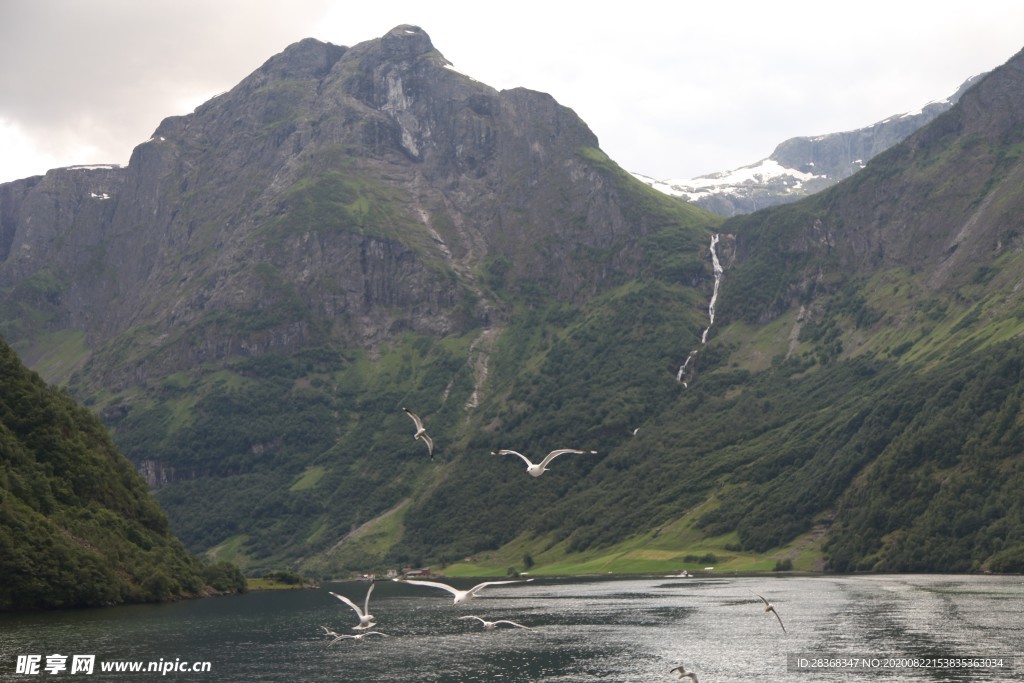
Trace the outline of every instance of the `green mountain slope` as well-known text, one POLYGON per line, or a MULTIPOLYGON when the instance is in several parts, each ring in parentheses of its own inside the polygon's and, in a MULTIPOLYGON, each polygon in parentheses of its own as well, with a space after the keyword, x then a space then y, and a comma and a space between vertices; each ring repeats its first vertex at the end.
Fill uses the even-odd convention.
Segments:
POLYGON ((282 567, 324 577, 401 565, 444 564, 451 573, 667 570, 681 568, 886 570, 1021 569, 1020 433, 1021 202, 1024 59, 1020 55, 979 81, 952 109, 833 188, 806 200, 726 221, 645 187, 604 155, 584 122, 546 95, 520 89, 499 92, 453 71, 420 29, 400 26, 383 37, 347 49, 305 40, 277 55, 232 90, 188 115, 166 120, 125 169, 100 175, 64 171, 6 186, 0 196, 0 323, 15 347, 104 418, 190 550, 259 571, 282 567), (511 448, 535 459, 562 447, 597 450, 597 455, 562 455, 541 478, 528 477, 519 458, 490 453, 511 448), (429 460, 402 406, 424 417, 437 449, 429 460), (52 202, 102 185, 110 204, 52 202), (703 345, 718 258, 724 268, 714 322, 703 345))
POLYGON ((0 563, 0 611, 54 607, 68 607, 159 600, 201 593, 223 566, 211 571, 190 555, 170 531, 166 518, 129 462, 118 453, 106 430, 95 416, 77 405, 65 392, 45 385, 37 375, 27 370, 7 344, 0 340, 0 563))
MULTIPOLYGON (((155 492, 176 530, 191 549, 260 569, 301 562, 302 568, 330 574, 407 552, 390 550, 411 502, 440 486, 476 427, 483 404, 519 376, 521 363, 540 363, 553 339, 593 301, 603 316, 641 281, 669 307, 651 313, 671 335, 678 328, 689 347, 698 329, 707 271, 701 252, 719 218, 650 190, 607 158, 584 122, 545 94, 518 89, 499 92, 452 70, 419 28, 400 26, 383 37, 347 49, 305 40, 275 56, 235 88, 184 117, 167 118, 122 171, 104 176, 61 171, 10 187, 1 213, 14 217, 0 242, 1 323, 20 352, 100 413, 155 492), (77 194, 100 184, 111 201, 75 212, 42 200, 48 195, 77 194), (401 406, 426 416, 440 448, 434 463, 427 462, 401 406), (380 515, 390 522, 392 535, 364 551, 350 547, 380 515), (24 260, 24 253, 47 253, 47 259, 24 260)), ((665 337, 658 366, 678 366, 680 352, 665 337)))
MULTIPOLYGON (((651 555, 674 563, 706 546, 753 567, 763 554, 836 570, 923 571, 1020 570, 1022 553, 1019 414, 1022 250, 1016 233, 1021 209, 1019 95, 1021 56, 979 83, 960 105, 846 182, 803 202, 728 221, 720 230, 734 238, 710 344, 700 352, 698 380, 684 391, 669 391, 667 373, 652 378, 633 367, 657 368, 659 356, 598 318, 567 330, 564 355, 520 376, 522 402, 496 404, 484 424, 501 424, 501 437, 478 437, 477 459, 467 460, 434 497, 409 512, 405 539, 421 555, 448 547, 447 560, 485 550, 482 561, 496 567, 519 564, 519 555, 562 567, 570 557, 620 556, 623 567, 645 547, 665 547, 656 537, 685 525, 674 551, 651 555), (596 461, 559 462, 547 476, 561 481, 503 481, 499 472, 519 465, 487 461, 490 447, 507 447, 537 454, 573 443, 607 453, 596 461), (630 411, 629 395, 650 397, 642 411, 630 411), (637 438, 628 437, 623 426, 640 424, 637 438), (505 550, 484 544, 497 536, 505 550), (818 553, 802 554, 810 541, 818 553)), ((633 329, 634 335, 651 341, 658 331, 633 329)))

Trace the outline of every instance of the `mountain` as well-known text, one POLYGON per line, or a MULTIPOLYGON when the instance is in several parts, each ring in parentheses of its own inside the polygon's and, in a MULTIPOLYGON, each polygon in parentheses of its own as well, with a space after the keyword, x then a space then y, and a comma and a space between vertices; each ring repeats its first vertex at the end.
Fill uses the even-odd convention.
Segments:
POLYGON ((897 143, 953 106, 965 91, 983 76, 975 76, 965 82, 954 94, 943 100, 930 102, 917 111, 895 115, 858 130, 814 136, 791 138, 778 145, 770 156, 755 163, 728 171, 712 173, 691 179, 657 180, 635 173, 640 180, 664 193, 681 198, 722 216, 730 217, 797 200, 815 193, 847 178, 862 168, 873 157, 897 143))
MULTIPOLYGON (((124 168, 65 168, 0 187, 0 242, 3 333, 34 368, 68 387, 104 417, 127 455, 137 464, 190 548, 261 564, 328 552, 351 530, 409 500, 412 493, 445 475, 426 464, 400 408, 406 404, 427 418, 440 446, 477 422, 475 408, 501 390, 496 378, 549 342, 537 318, 569 321, 580 306, 643 279, 672 304, 658 314, 692 337, 700 311, 690 310, 705 270, 698 249, 719 218, 649 190, 606 158, 586 124, 547 95, 523 89, 497 91, 454 70, 418 27, 400 26, 380 38, 347 48, 305 39, 270 59, 236 87, 186 116, 165 119, 124 168), (509 344, 509 334, 530 320, 528 336, 509 344)), ((440 462, 458 453, 443 446, 440 462)))
POLYGON ((451 574, 595 572, 690 568, 903 571, 1024 570, 1020 405, 1024 394, 1019 287, 1024 55, 981 78, 945 113, 869 161, 861 171, 807 199, 728 219, 655 191, 608 159, 583 121, 547 95, 518 88, 499 92, 454 70, 419 27, 398 26, 384 36, 347 48, 305 39, 273 57, 237 86, 186 116, 166 119, 124 168, 65 169, 0 186, 0 325, 14 346, 43 376, 63 384, 107 422, 191 550, 241 563, 250 573, 284 567, 318 576, 438 562, 451 574), (598 453, 562 455, 535 479, 506 448, 536 459, 566 446, 598 453), (422 416, 436 447, 431 460, 402 407, 422 416))
POLYGON ((26 369, 8 345, 0 340, 0 543, 0 611, 113 604, 124 602, 153 601, 203 593, 211 582, 227 588, 217 580, 231 577, 224 567, 204 567, 171 533, 166 519, 130 462, 118 453, 106 430, 95 416, 77 405, 65 392, 45 384, 38 375, 26 369))

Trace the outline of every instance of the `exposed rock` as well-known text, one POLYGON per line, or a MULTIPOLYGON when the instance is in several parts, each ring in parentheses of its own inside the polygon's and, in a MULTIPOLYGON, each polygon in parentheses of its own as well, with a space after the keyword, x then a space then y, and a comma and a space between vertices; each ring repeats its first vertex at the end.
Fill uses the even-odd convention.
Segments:
MULTIPOLYGON (((655 224, 646 218, 627 222, 622 207, 629 199, 603 166, 587 158, 586 149, 598 154, 596 137, 579 118, 548 95, 523 89, 497 91, 455 71, 419 27, 399 26, 380 38, 347 49, 307 38, 272 58, 231 90, 205 103, 192 114, 164 119, 151 139, 137 146, 126 168, 52 170, 43 177, 0 185, 0 288, 16 293, 44 275, 51 280, 48 329, 79 328, 94 351, 88 381, 115 391, 147 379, 234 356, 291 350, 316 343, 325 335, 369 348, 406 331, 441 337, 487 323, 502 307, 488 297, 479 279, 488 260, 503 259, 509 282, 535 282, 564 300, 580 300, 598 291, 611 271, 575 258, 581 250, 609 254, 616 270, 637 271, 636 239, 655 224)), ((23 321, 19 328, 5 328, 14 343, 27 342, 42 331, 23 321)))

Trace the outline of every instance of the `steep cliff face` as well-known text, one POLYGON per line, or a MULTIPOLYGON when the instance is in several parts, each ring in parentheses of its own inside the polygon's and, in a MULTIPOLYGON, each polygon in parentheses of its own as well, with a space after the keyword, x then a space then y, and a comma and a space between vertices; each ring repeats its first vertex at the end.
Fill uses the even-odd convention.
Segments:
POLYGON ((107 167, 89 168, 82 167, 52 171, 45 176, 4 184, 0 196, 0 214, 3 228, 0 238, 4 284, 15 287, 13 297, 30 306, 34 300, 57 316, 48 318, 47 326, 66 325, 83 326, 103 307, 102 302, 115 293, 108 275, 97 272, 102 266, 103 254, 110 240, 107 228, 113 217, 126 177, 124 169, 107 167), (81 285, 73 284, 80 276, 86 279, 81 285))
POLYGON ((407 331, 440 337, 488 322, 500 307, 481 280, 489 265, 497 264, 506 283, 538 286, 566 301, 583 301, 618 276, 638 271, 638 238, 664 222, 642 213, 626 218, 635 188, 598 150, 596 138, 579 118, 546 95, 522 89, 498 92, 453 70, 419 27, 400 26, 381 38, 347 48, 307 39, 276 55, 236 87, 187 115, 164 120, 149 141, 137 146, 126 169, 64 169, 4 187, 0 202, 4 258, 0 266, 0 286, 13 292, 45 279, 50 312, 47 324, 36 329, 6 328, 16 346, 61 325, 84 330, 87 344, 98 352, 91 367, 101 384, 116 391, 145 378, 236 355, 295 349, 339 337, 355 345, 372 346, 407 331))
POLYGON ((640 277, 675 292, 653 316, 672 318, 687 339, 712 276, 703 251, 718 217, 648 189, 606 157, 586 124, 548 95, 520 88, 500 92, 455 70, 417 26, 399 26, 380 38, 344 48, 309 39, 287 47, 233 88, 186 115, 166 118, 123 168, 63 169, 0 187, 0 329, 21 353, 101 414, 192 549, 213 551, 225 544, 243 556, 290 558, 324 552, 339 542, 333 530, 360 526, 411 496, 417 483, 432 481, 399 407, 412 404, 430 420, 442 456, 453 456, 483 405, 508 388, 528 354, 543 353, 552 316, 563 320, 640 277))

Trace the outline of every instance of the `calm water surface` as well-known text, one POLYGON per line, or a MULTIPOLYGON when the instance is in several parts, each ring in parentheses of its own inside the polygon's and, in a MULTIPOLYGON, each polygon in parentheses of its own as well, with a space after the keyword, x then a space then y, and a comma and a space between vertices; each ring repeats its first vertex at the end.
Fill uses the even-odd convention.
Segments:
MULTIPOLYGON (((1024 577, 912 576, 620 578, 538 579, 531 583, 491 587, 466 604, 454 608, 450 594, 426 587, 378 581, 370 605, 383 636, 330 644, 320 627, 322 623, 343 634, 358 621, 353 612, 326 592, 333 589, 361 603, 369 584, 357 582, 331 584, 315 590, 258 593, 174 604, 0 616, 0 680, 221 681, 381 681, 454 682, 469 681, 640 682, 677 680, 669 670, 682 663, 705 683, 721 681, 1024 681, 1024 577), (209 673, 101 673, 103 661, 210 662, 209 673), (881 668, 905 658, 954 658, 1003 658, 1004 669, 973 670, 923 667, 881 668), (76 655, 96 655, 94 674, 46 673, 46 655, 76 655), (874 658, 878 666, 860 670, 798 668, 801 656, 810 665, 827 659, 874 658), (533 628, 483 631, 478 621, 457 619, 466 614, 516 621, 533 628), (40 674, 15 673, 18 655, 42 655, 40 674), (751 592, 762 594, 776 605, 787 633, 751 592)), ((467 588, 473 581, 453 580, 454 585, 467 588)))

